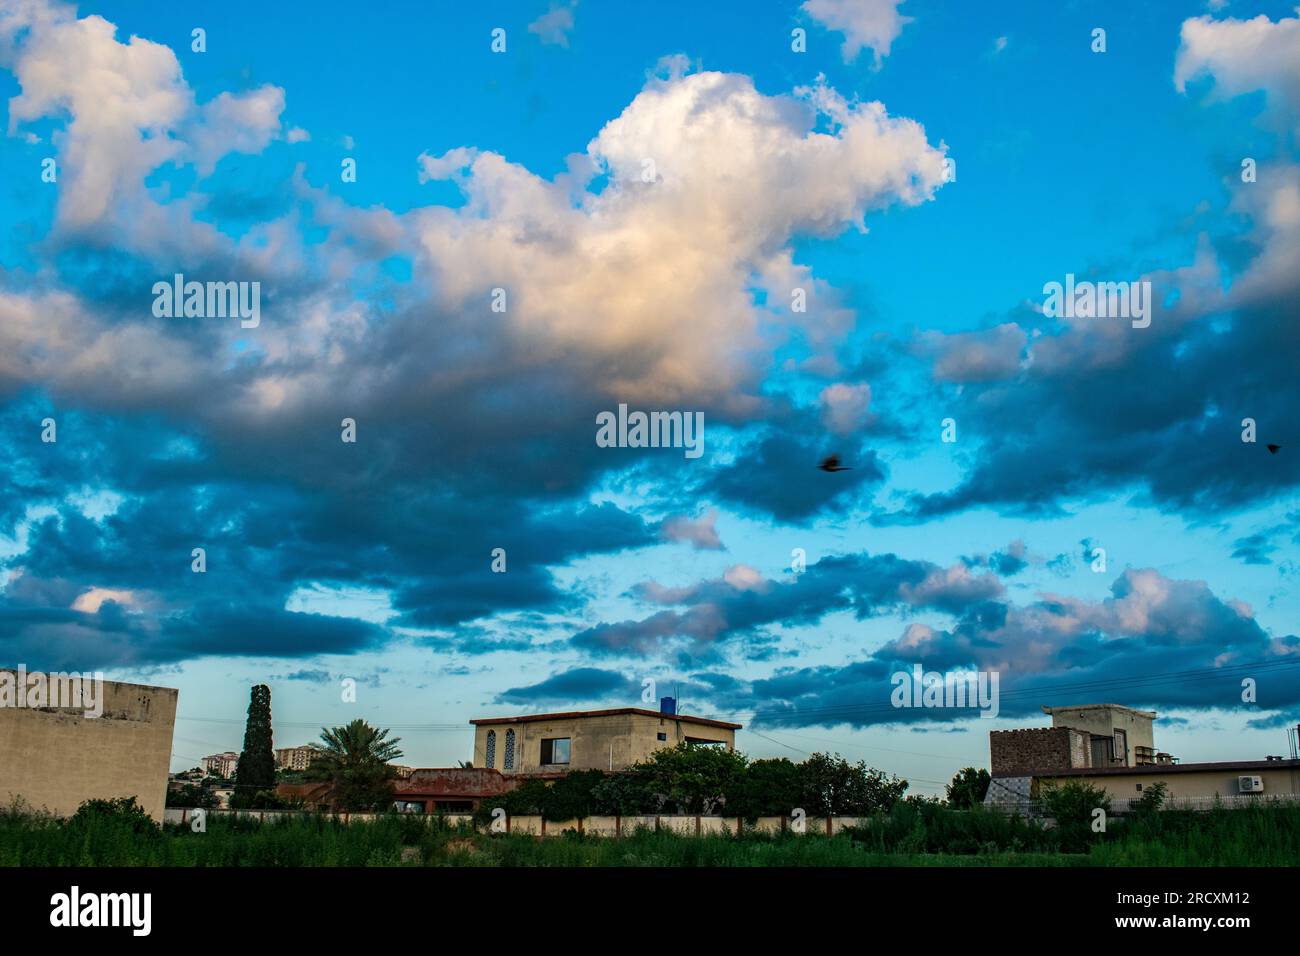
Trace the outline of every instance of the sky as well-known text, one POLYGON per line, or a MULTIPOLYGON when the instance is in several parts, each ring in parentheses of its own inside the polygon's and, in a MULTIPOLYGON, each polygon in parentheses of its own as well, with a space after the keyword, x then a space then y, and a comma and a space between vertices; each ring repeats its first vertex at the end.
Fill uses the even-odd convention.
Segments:
POLYGON ((653 14, 592 2, 317 4, 311 16, 240 1, 197 12, 176 4, 0 0, 0 662, 180 688, 172 769, 240 745, 250 685, 270 684, 277 746, 300 745, 357 716, 393 730, 411 766, 445 766, 470 757, 472 717, 624 706, 675 693, 683 712, 742 722, 736 744, 754 758, 833 751, 908 778, 913 793, 936 794, 961 766, 988 766, 988 730, 1046 724, 1041 707, 1106 701, 1157 710, 1156 745, 1186 761, 1250 759, 1286 752, 1285 728, 1300 723, 1300 431, 1300 12, 1284 2, 958 2, 871 0, 657 5, 653 14), (893 674, 923 670, 997 675, 1000 711, 892 706, 893 674), (703 450, 601 442, 597 421, 622 407, 703 417, 703 450), (1148 317, 1052 310, 1048 288, 1068 281, 1148 290, 1148 317), (258 315, 159 306, 172 282, 241 283, 258 315))

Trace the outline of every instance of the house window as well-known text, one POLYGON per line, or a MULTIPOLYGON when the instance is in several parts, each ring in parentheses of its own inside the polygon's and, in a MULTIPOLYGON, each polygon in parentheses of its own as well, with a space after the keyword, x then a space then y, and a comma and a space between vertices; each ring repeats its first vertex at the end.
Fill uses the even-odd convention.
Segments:
POLYGON ((1141 792, 1144 786, 1140 783, 1136 783, 1136 791, 1141 792))
POLYGON ((667 741, 667 734, 663 732, 658 732, 657 737, 658 741, 667 741))
POLYGON ((506 771, 514 769, 515 744, 515 732, 512 728, 506 731, 505 744, 505 750, 503 762, 503 767, 506 771))
POLYGON ((541 757, 540 764, 545 765, 568 765, 570 761, 570 738, 549 738, 541 740, 541 757))
POLYGON ((495 730, 490 730, 487 735, 486 742, 486 767, 490 769, 495 767, 496 741, 496 734, 495 730))

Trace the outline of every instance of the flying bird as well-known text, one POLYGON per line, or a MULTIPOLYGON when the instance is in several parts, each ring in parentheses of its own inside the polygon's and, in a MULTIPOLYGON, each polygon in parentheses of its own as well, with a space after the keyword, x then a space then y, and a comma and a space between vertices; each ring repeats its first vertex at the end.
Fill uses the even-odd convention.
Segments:
POLYGON ((1279 451, 1281 446, 1276 444, 1267 444, 1266 447, 1270 453, 1275 454, 1279 451))
POLYGON ((830 455, 823 460, 817 467, 822 470, 828 472, 836 472, 846 470, 853 470, 848 466, 841 466, 839 455, 830 455))

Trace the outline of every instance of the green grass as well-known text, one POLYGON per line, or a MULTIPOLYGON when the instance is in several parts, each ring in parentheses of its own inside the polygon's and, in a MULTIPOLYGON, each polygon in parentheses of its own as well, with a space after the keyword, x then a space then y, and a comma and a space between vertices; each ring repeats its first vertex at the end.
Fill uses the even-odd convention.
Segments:
POLYGON ((1198 813, 1168 810, 1146 820, 1116 821, 1082 853, 1060 853, 1053 832, 1031 823, 978 810, 964 813, 943 809, 898 809, 855 832, 836 835, 721 835, 698 837, 644 831, 619 839, 567 835, 540 839, 523 835, 492 835, 444 827, 438 820, 397 815, 372 822, 344 824, 322 817, 300 817, 264 822, 210 816, 206 834, 175 826, 160 828, 110 817, 66 821, 20 812, 0 812, 0 866, 601 866, 744 867, 783 866, 980 866, 1297 865, 1300 861, 1300 807, 1263 807, 1198 813))

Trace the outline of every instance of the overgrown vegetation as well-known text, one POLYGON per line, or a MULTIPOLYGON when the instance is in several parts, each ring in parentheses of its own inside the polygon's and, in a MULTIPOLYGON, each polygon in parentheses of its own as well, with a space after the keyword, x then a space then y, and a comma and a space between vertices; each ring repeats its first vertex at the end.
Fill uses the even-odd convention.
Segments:
POLYGON ((369 822, 344 823, 323 815, 301 814, 265 821, 220 815, 208 817, 206 833, 175 825, 158 827, 132 799, 87 802, 71 819, 59 820, 18 805, 0 813, 0 866, 363 866, 429 865, 518 866, 845 866, 930 865, 1283 866, 1300 862, 1300 806, 1269 803, 1238 809, 1218 808, 1208 812, 1152 809, 1158 801, 1126 817, 1110 819, 1104 832, 1078 833, 986 809, 957 810, 934 800, 907 798, 873 814, 858 827, 829 839, 811 828, 808 835, 745 833, 697 837, 642 831, 619 838, 571 835, 541 838, 515 834, 491 834, 449 825, 442 817, 391 813, 369 822))
POLYGON ((785 816, 800 807, 810 816, 842 815, 861 816, 888 809, 904 795, 907 782, 860 763, 850 763, 838 755, 814 754, 798 765, 784 758, 751 761, 742 753, 722 748, 684 745, 656 750, 648 759, 613 775, 594 770, 572 772, 550 784, 532 779, 479 809, 476 819, 486 821, 495 807, 503 807, 509 815, 541 814, 554 822, 595 815, 680 814, 716 814, 741 817, 751 821, 761 816, 785 816))

